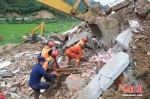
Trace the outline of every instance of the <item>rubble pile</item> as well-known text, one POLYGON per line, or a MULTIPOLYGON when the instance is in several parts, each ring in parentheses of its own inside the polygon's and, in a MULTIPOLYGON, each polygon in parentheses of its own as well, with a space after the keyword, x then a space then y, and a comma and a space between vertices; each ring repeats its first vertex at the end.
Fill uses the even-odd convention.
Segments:
MULTIPOLYGON (((33 91, 28 85, 29 75, 35 63, 36 65, 36 59, 40 52, 43 47, 43 45, 38 43, 36 44, 25 44, 10 46, 12 45, 1 46, 3 50, 1 51, 0 56, 0 84, 0 88, 1 88, 0 92, 4 93, 7 99, 14 99, 18 98, 22 99, 27 98, 32 98, 33 92, 33 91)), ((106 53, 106 55, 109 59, 111 56, 111 51, 107 53, 102 49, 98 49, 94 50, 86 48, 83 51, 83 52, 87 61, 82 61, 80 62, 80 66, 77 68, 81 71, 77 74, 72 74, 67 77, 68 78, 64 77, 62 81, 62 86, 58 89, 54 89, 55 92, 52 92, 52 95, 55 96, 55 99, 59 99, 63 98, 67 99, 71 99, 71 97, 76 97, 79 93, 94 77, 102 67, 104 64, 104 62, 99 63, 98 61, 88 62, 88 61, 92 56, 97 55, 99 54, 97 53, 106 53)), ((58 48, 58 49, 62 47, 66 42, 70 40, 76 35, 80 35, 82 32, 87 31, 87 35, 90 31, 88 26, 87 23, 83 22, 78 26, 67 32, 61 35, 56 35, 58 34, 53 33, 48 36, 48 40, 53 41, 55 42, 56 48, 53 48, 54 50, 58 48), (56 42, 57 41, 62 42, 62 40, 64 44, 56 42), (64 39, 63 37, 67 38, 65 37, 68 36, 68 39, 64 39)), ((67 62, 68 60, 66 56, 61 56, 59 57, 58 58, 58 63, 60 67, 61 68, 65 68, 63 67, 67 66, 67 62)), ((92 41, 93 37, 93 35, 89 36, 91 43, 95 43, 92 41)), ((74 65, 75 59, 70 62, 74 65)), ((77 42, 73 42, 70 46, 76 43, 77 42)), ((41 95, 41 99, 44 97, 42 96, 41 95)))
MULTIPOLYGON (((125 91, 122 89, 124 85, 137 85, 142 84, 143 88, 143 99, 147 99, 150 94, 149 90, 150 76, 149 68, 150 66, 150 2, 147 0, 137 0, 134 5, 129 5, 125 3, 126 7, 117 8, 114 13, 108 15, 108 18, 114 18, 118 20, 120 25, 120 34, 116 38, 116 49, 121 51, 116 51, 112 48, 106 51, 102 47, 96 37, 94 36, 89 28, 88 24, 84 22, 77 26, 67 31, 60 35, 53 33, 50 34, 47 41, 53 41, 56 48, 53 48, 53 50, 57 49, 65 51, 65 49, 73 45, 80 40, 85 37, 89 38, 89 43, 85 45, 88 47, 83 50, 84 56, 85 54, 86 61, 81 61, 79 67, 75 67, 80 71, 68 75, 63 77, 61 81, 61 85, 58 89, 54 89, 52 94, 54 99, 79 99, 88 98, 93 95, 93 97, 99 97, 99 99, 127 99, 127 97, 122 97, 121 94, 125 91), (131 62, 132 58, 134 62, 135 68, 131 67, 131 62), (137 23, 137 27, 132 27, 131 24, 133 22, 137 23), (132 70, 134 74, 130 74, 132 70), (129 37, 124 37, 127 35, 129 37), (127 41, 125 43, 124 39, 127 41)), ((33 67, 36 63, 36 59, 40 52, 42 48, 42 44, 36 43, 38 44, 29 44, 15 45, 10 47, 6 46, 1 47, 0 60, 0 92, 4 93, 8 99, 14 99, 21 98, 19 99, 32 98, 33 90, 28 87, 28 82, 30 73, 33 67)), ((63 51, 63 53, 57 59, 60 68, 68 67, 67 62, 68 60, 63 51)), ((73 59, 70 66, 74 67, 75 59, 73 59)), ((139 99, 139 97, 135 97, 132 99, 139 99)), ((127 90, 129 94, 131 92, 127 90)))
POLYGON ((148 22, 150 21, 146 22, 138 28, 137 29, 136 33, 134 33, 132 39, 133 37, 133 41, 130 44, 130 46, 132 50, 133 55, 133 59, 135 62, 135 70, 133 71, 133 75, 137 77, 141 85, 142 85, 143 95, 142 99, 148 99, 150 94, 149 90, 148 92, 150 85, 149 87, 150 79, 150 74, 149 70, 150 66, 150 39, 149 41, 150 37, 150 33, 149 35, 150 29, 150 22, 148 22))
POLYGON ((131 44, 130 43, 131 48, 133 51, 133 59, 136 63, 137 72, 139 72, 144 69, 144 66, 148 65, 150 62, 149 51, 150 53, 150 46, 149 48, 150 44, 150 39, 149 41, 150 37, 149 33, 150 31, 150 27, 145 26, 141 26, 141 27, 137 29, 138 33, 133 33, 133 40, 131 44))
MULTIPOLYGON (((42 46, 41 44, 35 44, 37 45, 29 44, 24 44, 22 45, 17 45, 14 47, 8 47, 11 48, 7 50, 7 53, 1 53, 0 64, 0 92, 4 93, 6 97, 6 99, 20 99, 31 98, 32 93, 33 93, 32 89, 28 87, 28 82, 30 74, 31 71, 33 67, 36 62, 36 59, 40 52, 39 51, 41 50, 42 46)), ((9 46, 8 44, 7 46, 9 46)))
POLYGON ((135 11, 134 13, 134 8, 136 7, 127 7, 129 8, 125 8, 121 9, 118 11, 112 14, 108 15, 108 18, 113 18, 117 19, 120 25, 120 31, 127 29, 129 27, 128 20, 139 20, 139 18, 136 13, 135 11))

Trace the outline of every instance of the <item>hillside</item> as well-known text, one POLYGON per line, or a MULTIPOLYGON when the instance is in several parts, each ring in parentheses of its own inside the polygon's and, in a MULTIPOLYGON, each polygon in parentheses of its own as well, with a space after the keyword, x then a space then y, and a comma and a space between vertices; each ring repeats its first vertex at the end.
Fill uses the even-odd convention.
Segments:
MULTIPOLYGON (((62 18, 65 17, 63 18, 68 17, 62 13, 61 13, 46 6, 38 2, 36 1, 38 0, 0 0, 0 10, 1 8, 0 13, 1 15, 6 16, 7 13, 12 13, 12 12, 16 13, 21 16, 25 16, 24 15, 26 16, 35 12, 41 11, 42 10, 46 10, 54 14, 54 16, 61 16, 62 18)), ((79 6, 78 10, 83 11, 85 10, 85 7, 83 3, 81 2, 79 6)), ((73 5, 73 4, 75 0, 64 0, 68 3, 72 5, 73 5)), ((96 2, 92 0, 90 0, 91 5, 92 4, 95 4, 96 2)))

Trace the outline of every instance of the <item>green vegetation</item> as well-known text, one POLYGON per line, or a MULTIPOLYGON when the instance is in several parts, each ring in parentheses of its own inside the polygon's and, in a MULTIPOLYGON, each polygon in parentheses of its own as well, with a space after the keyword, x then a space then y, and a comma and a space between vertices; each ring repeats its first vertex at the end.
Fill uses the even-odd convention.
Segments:
POLYGON ((25 15, 26 16, 32 13, 42 10, 46 10, 53 13, 55 16, 63 18, 68 17, 68 16, 64 14, 50 8, 46 6, 45 5, 38 2, 36 1, 38 0, 0 0, 0 10, 1 8, 0 13, 1 13, 5 15, 7 13, 12 12, 16 12, 16 13, 21 15, 21 16, 25 15))
MULTIPOLYGON (((22 16, 26 16, 39 11, 42 10, 46 10, 53 13, 56 17, 61 18, 68 18, 68 16, 60 12, 48 7, 45 5, 41 3, 40 3, 36 0, 0 0, 0 13, 4 14, 5 15, 1 17, 5 17, 6 13, 7 13, 11 12, 9 13, 15 12, 20 15, 22 16)), ((81 1, 79 5, 78 10, 80 10, 82 12, 86 10, 86 8, 83 2, 81 1)), ((73 5, 75 2, 75 0, 63 0, 66 2, 71 5, 73 5)), ((90 0, 90 2, 92 5, 97 3, 93 0, 90 0)), ((102 8, 104 8, 103 6, 102 8)))
MULTIPOLYGON (((31 33, 33 28, 37 26, 39 24, 0 24, 0 34, 3 38, 3 41, 0 41, 0 45, 2 45, 8 43, 21 43, 23 41, 21 37, 25 34, 26 30, 28 30, 31 35, 31 33), (15 37, 12 37, 14 33, 15 37)), ((72 27, 73 22, 67 22, 63 23, 59 23, 45 24, 44 29, 44 35, 47 36, 51 31, 59 33, 61 33, 69 29, 70 29, 71 25, 72 27)), ((36 32, 36 33, 40 33, 40 29, 39 28, 36 32)), ((77 21, 73 23, 78 24, 79 24, 79 21, 77 21)))

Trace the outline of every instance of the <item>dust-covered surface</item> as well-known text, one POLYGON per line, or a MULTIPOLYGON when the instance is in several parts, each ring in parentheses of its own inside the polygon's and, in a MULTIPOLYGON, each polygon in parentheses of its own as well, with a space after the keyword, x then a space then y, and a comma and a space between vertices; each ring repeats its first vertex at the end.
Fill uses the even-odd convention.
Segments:
MULTIPOLYGON (((131 81, 132 79, 123 73, 119 76, 109 88, 103 92, 99 99, 148 99, 150 95, 149 88, 150 90, 150 68, 149 70, 150 64, 150 17, 149 19, 150 13, 150 4, 148 0, 136 0, 135 5, 129 5, 122 8, 117 8, 114 14, 110 14, 106 17, 114 18, 119 21, 120 29, 120 33, 125 30, 130 28, 132 32, 132 41, 129 46, 130 53, 134 56, 130 57, 133 59, 135 67, 132 67, 132 74, 136 79, 138 81, 138 85, 142 85, 142 91, 143 97, 122 97, 123 92, 125 91, 121 89, 126 85, 131 85, 136 86, 134 82, 131 81), (140 26, 134 27, 130 27, 128 20, 133 20, 138 22, 140 26)), ((33 91, 28 85, 29 75, 35 63, 36 65, 36 59, 42 49, 43 45, 39 43, 33 44, 26 44, 14 45, 10 44, 2 46, 0 46, 0 63, 11 62, 11 64, 0 70, 1 77, 0 80, 0 93, 4 93, 7 99, 16 99, 18 98, 23 99, 27 98, 28 99, 33 98, 33 91), (22 86, 18 86, 18 83, 24 84, 22 86), (7 75, 1 75, 5 72, 7 75)), ((108 50, 105 51, 103 47, 100 43, 95 36, 91 35, 89 40, 94 44, 95 48, 93 50, 91 46, 89 46, 83 50, 83 52, 87 60, 85 61, 81 61, 79 67, 75 67, 80 70, 76 73, 68 74, 63 75, 61 79, 61 86, 56 86, 58 87, 52 90, 51 97, 53 99, 76 99, 83 88, 87 86, 89 82, 93 79, 98 72, 111 57, 111 53, 115 53, 108 50)), ((60 35, 49 35, 52 37, 48 37, 52 41, 56 41, 57 48, 61 51, 62 47, 67 41, 80 33, 84 31, 91 33, 87 24, 83 23, 77 27, 60 35)), ((66 56, 62 54, 62 55, 58 57, 60 67, 62 68, 66 66, 68 60, 66 56)), ((71 62, 71 65, 74 66, 75 61, 74 58, 71 62)), ((44 99, 44 94, 40 94, 40 99, 44 99)), ((129 89, 127 93, 132 93, 129 89)), ((73 42, 74 45, 77 42, 73 42)))

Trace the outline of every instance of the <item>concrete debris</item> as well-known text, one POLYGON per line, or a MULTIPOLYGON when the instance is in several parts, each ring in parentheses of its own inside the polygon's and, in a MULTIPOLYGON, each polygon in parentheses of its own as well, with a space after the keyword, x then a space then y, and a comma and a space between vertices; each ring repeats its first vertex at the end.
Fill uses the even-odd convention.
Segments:
POLYGON ((138 13, 138 15, 145 17, 146 17, 146 16, 148 13, 150 9, 150 2, 147 0, 137 0, 135 4, 135 8, 138 13), (144 6, 143 7, 143 5, 144 5, 144 6))
MULTIPOLYGON (((148 99, 150 95, 149 88, 150 74, 149 70, 150 64, 150 2, 147 0, 115 0, 114 3, 108 3, 109 8, 105 11, 106 13, 106 17, 111 19, 109 20, 103 17, 95 19, 100 21, 96 21, 97 24, 101 24, 100 30, 104 31, 102 34, 105 35, 111 33, 117 37, 110 37, 106 38, 102 37, 99 41, 98 35, 99 37, 102 32, 94 33, 98 31, 91 30, 89 26, 93 26, 94 25, 89 25, 85 22, 83 22, 71 29, 61 34, 52 33, 47 37, 42 38, 43 41, 36 44, 24 44, 14 45, 8 44, 4 46, 0 46, 0 93, 4 94, 7 99, 32 99, 34 91, 28 86, 28 82, 30 73, 34 65, 37 61, 36 58, 40 53, 43 46, 42 44, 51 41, 55 43, 55 47, 51 48, 54 50, 57 49, 61 52, 60 56, 56 59, 60 68, 59 73, 65 70, 69 70, 65 72, 61 80, 61 86, 52 90, 52 99, 116 99, 122 99, 123 88, 121 89, 124 85, 128 85, 139 86, 139 84, 142 84, 143 90, 143 95, 142 99, 148 99), (68 60, 64 53, 67 47, 69 47, 75 44, 84 37, 88 37, 90 42, 86 43, 86 47, 83 51, 85 58, 90 61, 80 61, 79 67, 74 68, 74 59, 70 62, 71 66, 67 64, 68 60), (112 42, 105 43, 110 38, 112 42), (71 69, 76 71, 74 72, 69 72, 71 67, 71 69), (107 48, 106 46, 111 46, 111 48, 107 48), (107 26, 103 26, 104 22, 107 26), (110 28, 106 27, 110 25, 110 28)), ((42 89, 40 98, 43 99, 44 93, 42 89)), ((139 97, 133 97, 133 99, 139 99, 139 97)))
POLYGON ((131 29, 128 29, 119 34, 116 38, 116 42, 120 45, 125 49, 128 50, 129 48, 129 44, 132 40, 132 34, 131 29))
POLYGON ((75 43, 76 42, 77 42, 82 39, 88 36, 89 34, 89 32, 82 32, 82 33, 75 35, 73 38, 66 42, 66 46, 68 47, 75 43))
POLYGON ((70 90, 77 90, 78 88, 78 90, 83 88, 86 84, 86 80, 82 78, 79 74, 72 74, 70 75, 66 78, 65 84, 66 83, 67 84, 67 88, 70 90))
POLYGON ((12 63, 9 61, 5 62, 0 64, 0 69, 2 69, 10 65, 12 63))
POLYGON ((114 81, 125 69, 128 66, 129 62, 129 58, 128 54, 121 52, 118 53, 113 57, 109 60, 108 61, 102 68, 99 72, 92 80, 83 90, 79 95, 79 98, 77 99, 85 99, 83 98, 90 99, 95 99, 99 97, 114 81), (93 91, 94 89, 94 93, 93 91))
POLYGON ((129 22, 130 27, 135 28, 139 27, 139 23, 136 21, 132 20, 128 20, 129 22))

